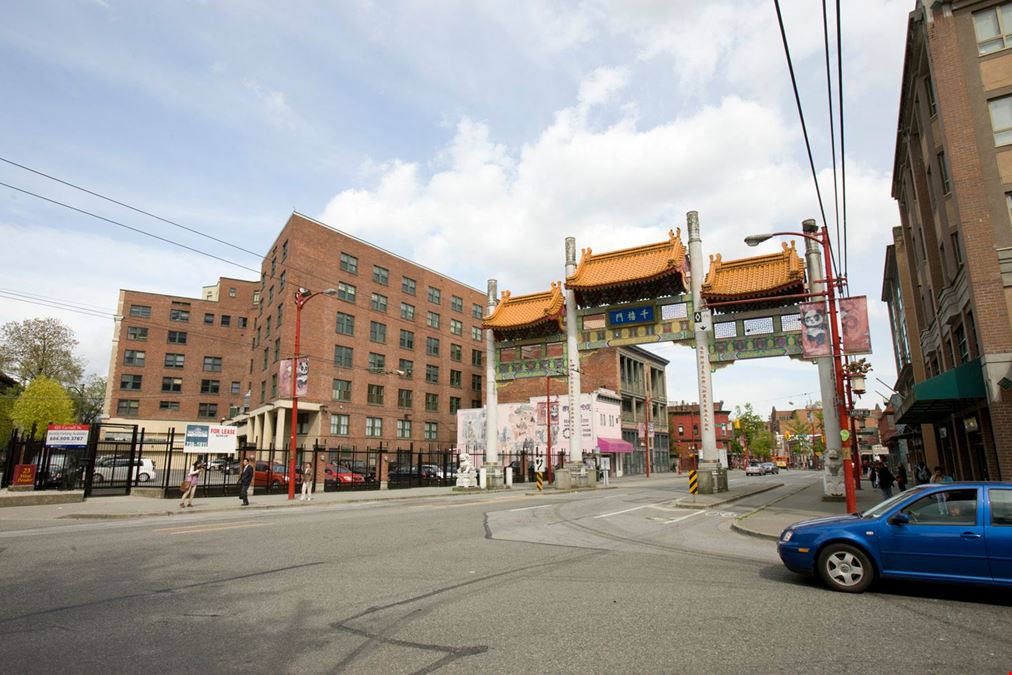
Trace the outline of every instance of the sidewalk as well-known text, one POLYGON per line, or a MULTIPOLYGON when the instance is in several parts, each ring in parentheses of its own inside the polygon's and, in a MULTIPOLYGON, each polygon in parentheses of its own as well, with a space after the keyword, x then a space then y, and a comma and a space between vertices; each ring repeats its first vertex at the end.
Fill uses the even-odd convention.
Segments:
MULTIPOLYGON (((732 524, 732 528, 743 534, 774 540, 778 539, 780 534, 787 526, 800 521, 838 515, 846 515, 846 504, 842 501, 823 501, 823 480, 818 480, 779 499, 738 518, 732 524)), ((863 489, 856 491, 857 511, 867 510, 882 501, 881 491, 872 487, 865 480, 862 484, 863 489)))

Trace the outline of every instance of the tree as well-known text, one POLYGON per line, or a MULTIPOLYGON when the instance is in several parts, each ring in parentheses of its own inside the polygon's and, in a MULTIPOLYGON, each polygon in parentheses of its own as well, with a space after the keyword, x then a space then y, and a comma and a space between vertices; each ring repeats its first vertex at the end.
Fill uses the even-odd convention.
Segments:
POLYGON ((10 387, 4 390, 2 385, 0 385, 0 445, 5 444, 10 436, 14 427, 11 418, 11 413, 15 402, 21 391, 20 387, 16 385, 10 387))
POLYGON ((772 447, 772 437, 765 422, 754 412, 751 403, 746 403, 744 410, 738 405, 735 409, 735 419, 736 439, 734 445, 739 451, 746 446, 751 456, 766 457, 770 455, 772 447))
POLYGON ((0 331, 0 369, 17 378, 24 385, 39 377, 51 378, 64 385, 75 383, 80 380, 83 372, 83 363, 72 353, 78 344, 72 329, 55 318, 38 318, 4 324, 0 331))
POLYGON ((71 399, 60 383, 53 379, 45 377, 36 377, 24 390, 14 403, 11 413, 11 419, 15 427, 26 433, 31 432, 33 426, 43 434, 47 424, 69 424, 74 422, 74 407, 71 399))
POLYGON ((102 412, 104 402, 106 386, 106 379, 97 375, 91 375, 88 379, 68 388, 68 393, 73 401, 77 422, 87 424, 97 421, 102 412))

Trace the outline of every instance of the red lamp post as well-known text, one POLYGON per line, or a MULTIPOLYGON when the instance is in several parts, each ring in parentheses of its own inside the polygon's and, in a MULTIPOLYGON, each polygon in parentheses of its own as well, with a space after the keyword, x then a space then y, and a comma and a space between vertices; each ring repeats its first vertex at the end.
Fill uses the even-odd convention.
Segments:
POLYGON ((294 297, 296 307, 295 322, 294 353, 292 363, 292 389, 291 438, 289 451, 288 498, 292 501, 295 497, 296 458, 298 419, 298 393, 297 378, 300 349, 301 312, 303 307, 310 299, 319 295, 335 296, 337 293, 336 289, 330 288, 320 292, 313 292, 301 287, 296 290, 294 297))

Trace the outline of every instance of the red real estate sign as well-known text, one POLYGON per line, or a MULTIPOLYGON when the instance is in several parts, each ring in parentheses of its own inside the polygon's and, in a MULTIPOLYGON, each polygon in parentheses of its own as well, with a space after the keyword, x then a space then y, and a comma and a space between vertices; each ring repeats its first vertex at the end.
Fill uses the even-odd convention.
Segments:
POLYGON ((37 467, 33 464, 17 464, 14 468, 11 483, 11 487, 34 486, 37 467))

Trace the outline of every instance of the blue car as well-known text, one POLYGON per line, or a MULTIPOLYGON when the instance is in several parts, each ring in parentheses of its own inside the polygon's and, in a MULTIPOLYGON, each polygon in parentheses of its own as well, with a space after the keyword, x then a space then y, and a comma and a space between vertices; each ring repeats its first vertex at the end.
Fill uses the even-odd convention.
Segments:
POLYGON ((794 523, 780 534, 778 552, 785 566, 794 572, 818 575, 831 589, 847 592, 863 592, 878 578, 886 578, 966 583, 1012 587, 1012 483, 976 482, 918 485, 862 513, 794 523))

